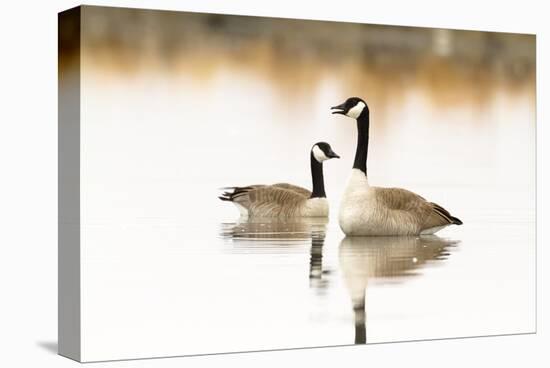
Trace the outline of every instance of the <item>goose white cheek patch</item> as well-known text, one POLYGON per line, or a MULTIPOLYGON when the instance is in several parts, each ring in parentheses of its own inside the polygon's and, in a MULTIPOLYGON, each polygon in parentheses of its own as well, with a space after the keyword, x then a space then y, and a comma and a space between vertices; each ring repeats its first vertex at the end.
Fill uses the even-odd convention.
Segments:
POLYGON ((318 162, 322 162, 329 159, 321 149, 316 145, 315 145, 312 150, 313 154, 315 158, 318 162))
POLYGON ((348 116, 355 119, 360 115, 363 110, 366 104, 360 101, 352 108, 348 111, 347 116, 348 116))

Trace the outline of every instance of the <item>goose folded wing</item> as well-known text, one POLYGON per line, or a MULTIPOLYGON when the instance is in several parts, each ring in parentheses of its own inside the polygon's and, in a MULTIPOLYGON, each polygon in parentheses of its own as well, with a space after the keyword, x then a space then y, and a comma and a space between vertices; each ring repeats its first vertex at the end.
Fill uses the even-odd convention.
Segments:
POLYGON ((400 188, 379 188, 375 188, 376 200, 384 207, 393 210, 412 211, 423 210, 428 202, 421 196, 408 190, 400 188))
POLYGON ((307 200, 308 199, 301 194, 299 194, 292 190, 272 186, 263 187, 257 188, 248 192, 248 199, 250 204, 250 208, 254 214, 262 216, 291 216, 301 209, 307 200))
POLYGON ((441 226, 456 223, 456 219, 446 210, 442 207, 435 203, 429 202, 421 196, 405 189, 397 188, 377 188, 377 200, 381 202, 386 208, 393 210, 405 211, 411 214, 417 221, 420 225, 422 229, 441 226))
POLYGON ((290 190, 307 198, 310 198, 312 193, 310 190, 292 184, 286 183, 278 183, 273 185, 273 187, 290 190))

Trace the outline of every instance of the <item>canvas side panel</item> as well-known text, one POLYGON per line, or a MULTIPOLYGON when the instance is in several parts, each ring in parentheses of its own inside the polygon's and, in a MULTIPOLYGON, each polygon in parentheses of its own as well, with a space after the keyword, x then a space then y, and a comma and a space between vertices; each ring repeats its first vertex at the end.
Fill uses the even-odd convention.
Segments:
POLYGON ((80 223, 80 64, 81 8, 77 7, 63 12, 58 15, 58 353, 69 358, 81 361, 81 306, 80 223))

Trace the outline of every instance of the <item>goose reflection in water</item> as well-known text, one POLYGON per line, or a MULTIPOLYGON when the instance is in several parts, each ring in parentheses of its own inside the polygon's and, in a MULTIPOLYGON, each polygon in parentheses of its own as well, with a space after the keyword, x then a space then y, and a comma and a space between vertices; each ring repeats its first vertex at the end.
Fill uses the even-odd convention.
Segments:
POLYGON ((407 278, 420 274, 419 270, 429 262, 444 260, 449 256, 449 248, 460 242, 444 239, 436 236, 414 237, 397 237, 346 237, 341 241, 339 251, 339 261, 345 283, 350 295, 354 313, 355 335, 355 344, 366 344, 366 292, 369 281, 377 279, 394 279, 394 281, 402 281, 407 278))
POLYGON ((309 275, 310 287, 322 294, 328 287, 328 280, 322 277, 330 272, 323 269, 323 252, 328 218, 306 218, 280 219, 266 218, 246 219, 241 222, 222 224, 221 237, 232 241, 234 252, 264 252, 269 253, 288 252, 291 247, 299 248, 310 245, 309 275))

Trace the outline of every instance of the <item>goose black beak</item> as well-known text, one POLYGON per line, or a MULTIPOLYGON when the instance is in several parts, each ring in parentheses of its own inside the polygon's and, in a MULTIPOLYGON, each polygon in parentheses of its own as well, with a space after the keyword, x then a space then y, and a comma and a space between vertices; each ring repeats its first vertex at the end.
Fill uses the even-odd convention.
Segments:
POLYGON ((339 160, 340 156, 333 151, 331 151, 328 155, 329 158, 338 158, 339 160))
POLYGON ((331 107, 331 110, 336 110, 331 112, 333 113, 331 114, 340 114, 345 115, 345 103, 342 103, 342 104, 335 106, 331 107))

